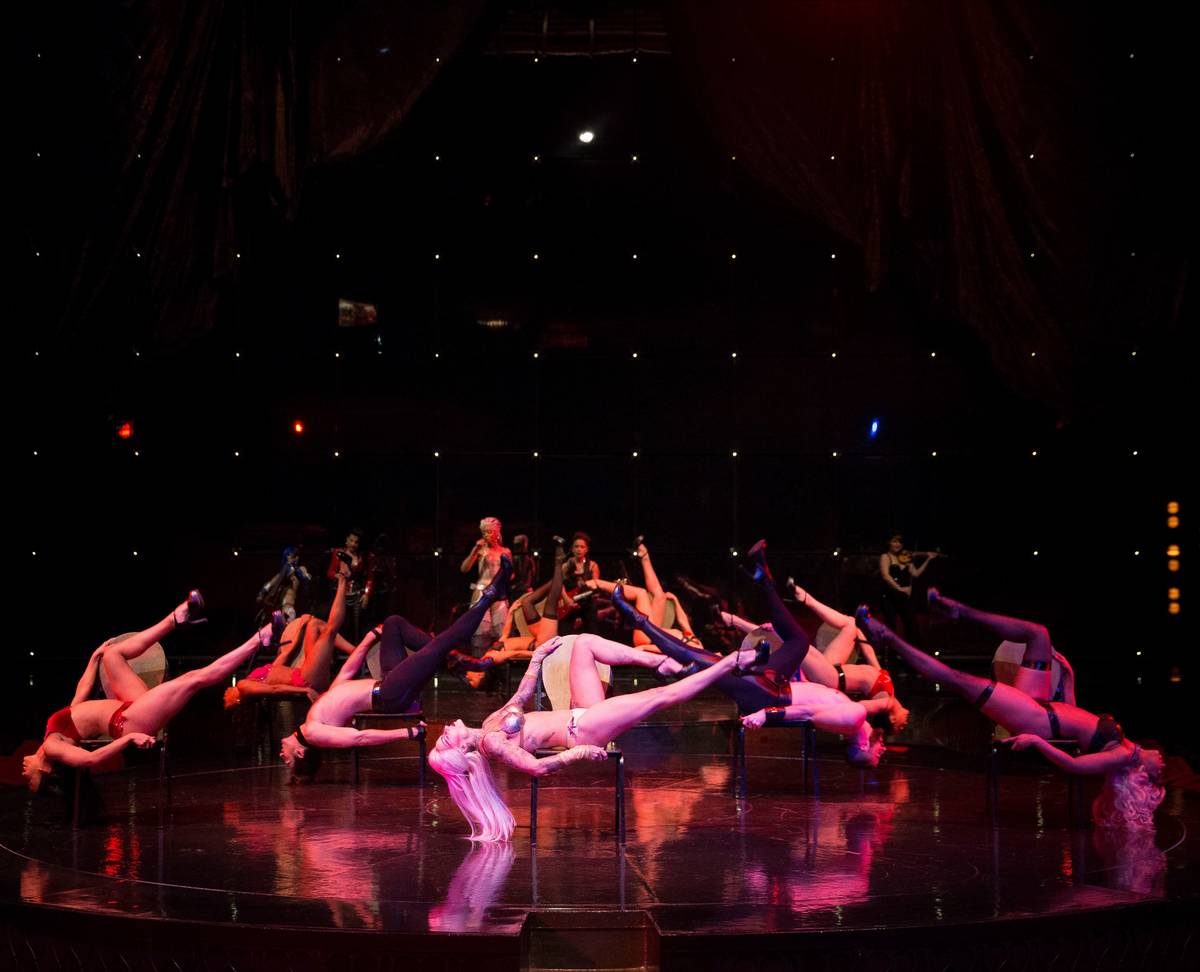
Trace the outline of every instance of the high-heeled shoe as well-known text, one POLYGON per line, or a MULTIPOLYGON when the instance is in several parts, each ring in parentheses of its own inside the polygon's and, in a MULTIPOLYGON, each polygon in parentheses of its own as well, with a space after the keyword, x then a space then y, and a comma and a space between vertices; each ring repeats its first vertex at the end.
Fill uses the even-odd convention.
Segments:
POLYGON ((198 588, 190 591, 186 600, 182 606, 184 615, 183 620, 179 619, 179 608, 175 609, 172 616, 176 627, 183 625, 192 625, 207 622, 207 618, 203 616, 205 607, 205 603, 202 595, 198 588))
POLYGON ((638 548, 644 544, 645 536, 639 534, 634 540, 632 544, 628 549, 629 554, 636 559, 641 559, 644 555, 639 552, 638 548))
MULTIPOLYGON (((769 641, 762 639, 755 646, 755 657, 750 666, 743 668, 740 664, 736 664, 732 670, 732 674, 736 676, 759 675, 765 671, 771 651, 771 646, 769 641)), ((739 647, 738 652, 744 650, 739 647)))
POLYGON ((893 636, 891 630, 883 623, 872 617, 869 606, 865 603, 859 605, 855 612, 855 619, 856 625, 873 647, 878 649, 884 647, 889 638, 893 636))
POLYGON ((649 620, 647 616, 638 610, 624 598, 622 585, 618 584, 614 588, 610 595, 610 601, 617 609, 628 626, 641 629, 649 620))
POLYGON ((937 587, 930 586, 927 591, 927 601, 931 610, 952 620, 957 620, 959 616, 959 604, 941 595, 937 587))
POLYGON ((447 667, 451 672, 458 674, 469 672, 487 672, 496 664, 495 657, 486 657, 476 658, 453 648, 449 653, 446 661, 447 667))
POLYGON ((757 584, 762 585, 774 584, 774 579, 766 560, 767 541, 760 539, 747 551, 746 558, 752 569, 748 572, 752 581, 757 584))

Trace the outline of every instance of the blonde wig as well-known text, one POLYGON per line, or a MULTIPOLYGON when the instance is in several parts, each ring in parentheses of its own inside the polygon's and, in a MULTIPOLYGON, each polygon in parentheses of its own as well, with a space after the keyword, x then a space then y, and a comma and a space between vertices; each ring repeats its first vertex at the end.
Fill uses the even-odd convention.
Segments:
POLYGON ((497 791, 488 761, 478 750, 465 751, 450 745, 441 745, 441 740, 430 752, 428 758, 429 765, 445 778, 453 801, 467 820, 471 828, 470 840, 475 841, 509 841, 515 826, 515 818, 497 791))

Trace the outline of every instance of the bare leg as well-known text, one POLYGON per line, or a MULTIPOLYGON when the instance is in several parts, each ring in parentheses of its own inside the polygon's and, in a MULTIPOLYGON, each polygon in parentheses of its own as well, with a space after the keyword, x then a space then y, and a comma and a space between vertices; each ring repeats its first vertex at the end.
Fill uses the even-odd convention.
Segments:
POLYGON ((752 652, 734 652, 707 668, 671 684, 635 693, 610 697, 598 702, 583 713, 577 721, 578 741, 583 744, 604 745, 658 710, 691 699, 705 689, 715 685, 730 673, 739 656, 748 664, 752 659, 752 652))
POLYGON ((680 666, 671 659, 665 659, 659 654, 642 651, 591 634, 581 634, 575 640, 570 661, 570 693, 573 706, 590 707, 605 699, 604 687, 597 674, 596 663, 612 665, 633 665, 645 668, 658 668, 669 660, 678 672, 680 666))
POLYGON ((107 678, 110 690, 114 696, 122 701, 132 701, 141 697, 147 690, 146 685, 130 666, 128 662, 142 654, 149 648, 176 628, 175 611, 156 624, 121 641, 108 644, 102 647, 101 665, 107 678))
POLYGON ((217 659, 205 667, 178 676, 148 690, 126 710, 126 730, 155 734, 175 715, 179 712, 190 698, 203 688, 225 682, 233 676, 239 668, 251 659, 260 647, 263 639, 270 637, 270 626, 255 634, 240 646, 217 659))
POLYGON ((812 654, 820 654, 830 666, 846 664, 856 644, 857 630, 852 620, 848 625, 840 629, 838 633, 821 652, 812 654))
POLYGON ((642 566, 645 583, 645 589, 650 601, 649 609, 645 610, 639 604, 639 610, 643 610, 651 619, 654 624, 661 626, 664 618, 667 601, 667 596, 658 578, 652 563, 648 550, 643 543, 638 543, 636 553, 642 566))
POLYGON ((328 687, 331 679, 331 665, 335 640, 346 616, 346 591, 347 581, 345 577, 339 576, 337 590, 331 607, 329 619, 312 642, 305 645, 305 655, 302 667, 302 674, 305 681, 316 690, 322 691, 328 687))

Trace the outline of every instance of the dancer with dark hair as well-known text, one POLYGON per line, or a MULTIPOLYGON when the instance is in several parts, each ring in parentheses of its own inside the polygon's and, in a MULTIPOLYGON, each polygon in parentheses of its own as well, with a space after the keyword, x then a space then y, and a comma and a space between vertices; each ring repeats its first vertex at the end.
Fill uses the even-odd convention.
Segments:
MULTIPOLYGON (((239 704, 244 697, 271 694, 307 695, 313 700, 331 684, 331 665, 335 647, 350 653, 355 649, 338 634, 346 617, 351 571, 348 564, 337 561, 337 585, 329 619, 324 622, 305 614, 288 625, 280 639, 281 651, 273 662, 256 668, 234 686, 226 689, 224 703, 227 709, 239 704), (302 653, 300 666, 293 664, 302 653)), ((372 643, 372 636, 369 632, 364 641, 372 643)))
POLYGON ((920 635, 913 598, 913 582, 921 576, 936 557, 941 555, 937 552, 913 552, 905 549, 902 534, 896 533, 889 538, 888 549, 879 556, 879 577, 882 594, 882 606, 888 623, 894 627, 897 615, 903 620, 904 635, 913 643, 919 643, 920 635))
POLYGON ((54 713, 48 721, 42 745, 34 754, 24 758, 23 773, 33 791, 38 791, 44 775, 53 771, 55 764, 77 768, 95 767, 130 746, 146 748, 154 744, 155 736, 199 690, 224 682, 272 637, 272 626, 265 626, 243 644, 200 669, 191 671, 148 688, 129 663, 179 626, 198 622, 204 601, 197 590, 159 623, 123 640, 106 643, 93 653, 70 705, 54 713), (114 699, 89 700, 97 672, 102 667, 114 699), (108 735, 113 741, 91 752, 78 743, 108 735))
POLYGON ((855 614, 858 625, 878 648, 885 646, 899 653, 917 672, 930 681, 947 686, 975 705, 985 716, 1015 735, 1008 741, 1014 749, 1037 748, 1051 764, 1069 773, 1104 775, 1104 785, 1093 806, 1093 817, 1099 825, 1142 829, 1153 827, 1153 813, 1165 794, 1159 782, 1163 767, 1163 756, 1155 750, 1147 750, 1125 738, 1121 727, 1110 714, 1097 715, 1071 704, 1051 702, 1037 698, 1017 687, 958 671, 908 643, 871 616, 865 604, 855 614), (1046 739, 1073 739, 1084 753, 1074 757, 1053 747, 1046 739))
MULTIPOLYGON (((390 616, 382 625, 380 659, 382 677, 379 681, 355 678, 371 640, 367 638, 349 657, 330 688, 313 703, 301 728, 282 740, 281 755, 296 780, 312 779, 319 767, 322 749, 382 745, 399 739, 414 738, 420 727, 357 730, 349 725, 357 712, 405 713, 454 647, 466 644, 494 603, 506 599, 512 563, 505 554, 493 582, 481 591, 476 604, 460 616, 444 631, 432 638, 398 615, 390 616)), ((330 625, 337 619, 331 614, 330 625)))
MULTIPOLYGON (((812 682, 790 680, 812 647, 806 635, 797 625, 797 633, 783 641, 780 647, 766 655, 769 645, 765 640, 758 647, 762 672, 749 677, 732 677, 728 672, 713 684, 737 703, 744 725, 750 728, 810 720, 816 728, 842 735, 847 741, 846 759, 857 765, 877 766, 884 752, 883 725, 887 725, 894 700, 889 697, 855 701, 839 690, 812 682)), ((613 603, 635 629, 642 630, 661 651, 685 666, 684 673, 717 665, 723 657, 689 645, 656 626, 624 598, 621 589, 617 587, 612 596, 613 603)))

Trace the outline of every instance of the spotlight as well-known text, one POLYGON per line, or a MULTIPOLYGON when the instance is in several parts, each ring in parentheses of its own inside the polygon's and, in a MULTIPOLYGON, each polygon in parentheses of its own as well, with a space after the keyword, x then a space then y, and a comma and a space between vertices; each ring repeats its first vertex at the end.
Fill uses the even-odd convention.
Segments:
POLYGON ((578 135, 578 140, 585 144, 590 144, 595 138, 594 132, 590 130, 583 130, 578 135))
POLYGON ((293 430, 295 434, 300 435, 305 431, 305 427, 303 421, 299 420, 295 420, 293 424, 293 430))
POLYGON ((133 426, 130 421, 126 421, 119 426, 117 430, 117 436, 123 440, 129 440, 133 434, 133 426))
POLYGON ((878 419, 873 419, 870 426, 869 436, 873 439, 877 437, 880 424, 878 419))

